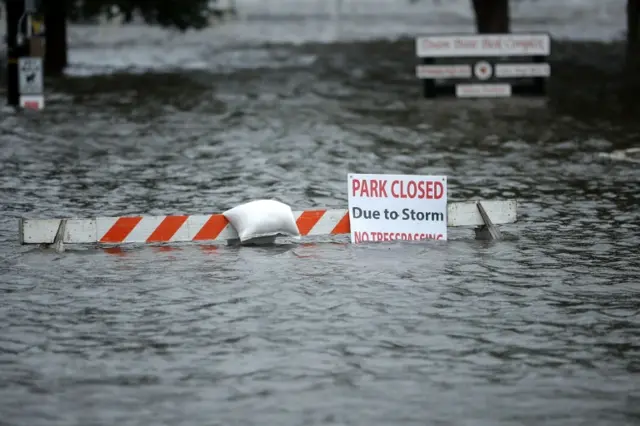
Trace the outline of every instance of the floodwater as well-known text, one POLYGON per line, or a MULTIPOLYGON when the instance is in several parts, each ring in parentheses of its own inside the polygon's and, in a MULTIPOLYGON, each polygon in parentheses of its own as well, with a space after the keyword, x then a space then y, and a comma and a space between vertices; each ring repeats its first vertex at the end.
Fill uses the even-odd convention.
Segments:
MULTIPOLYGON (((615 74, 621 68, 623 45, 583 40, 591 38, 609 41, 619 34, 623 6, 616 12, 619 2, 521 2, 539 14, 518 21, 519 28, 548 29, 584 41, 562 41, 554 44, 549 100, 425 101, 413 76, 413 45, 410 39, 383 37, 385 29, 402 28, 405 17, 369 18, 380 34, 373 34, 366 21, 345 18, 340 22, 345 35, 332 41, 324 37, 334 27, 319 17, 303 23, 261 16, 259 20, 228 23, 202 33, 174 34, 133 25, 128 28, 72 27, 69 77, 48 83, 47 109, 40 113, 16 113, 4 108, 0 117, 0 425, 637 425, 640 422, 640 173, 634 163, 603 161, 599 153, 637 146, 640 142, 639 106, 631 102, 634 87, 615 74), (448 174, 451 200, 518 198, 519 222, 501 228, 508 238, 497 242, 474 241, 472 229, 450 229, 450 242, 349 245, 348 238, 304 239, 300 242, 281 241, 276 247, 181 246, 105 248, 70 247, 63 253, 18 245, 18 217, 90 217, 96 215, 212 213, 255 198, 274 197, 295 207, 345 207, 347 172, 448 174), (546 26, 538 15, 544 13, 531 5, 547 3, 546 14, 555 18, 546 26), (607 3, 600 13, 582 13, 607 3)), ((422 27, 470 30, 468 18, 433 7, 422 27)), ((413 14, 404 30, 409 34, 421 19, 413 14)))

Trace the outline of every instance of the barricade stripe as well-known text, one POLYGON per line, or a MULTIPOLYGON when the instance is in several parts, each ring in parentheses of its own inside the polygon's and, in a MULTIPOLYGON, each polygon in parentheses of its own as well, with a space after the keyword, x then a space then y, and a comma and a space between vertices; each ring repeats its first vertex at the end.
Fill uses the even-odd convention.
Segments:
POLYGON ((166 242, 170 241, 173 236, 187 220, 188 216, 184 215, 179 215, 177 216, 166 216, 162 222, 154 229, 151 235, 147 238, 146 242, 166 242))
POLYGON ((146 242, 149 237, 154 231, 164 220, 166 216, 143 216, 141 221, 131 232, 124 240, 125 243, 139 243, 146 242))
POLYGON ((326 210, 324 214, 320 218, 313 226, 311 230, 306 235, 330 235, 331 231, 342 217, 343 212, 340 210, 326 210))
POLYGON ((350 232, 350 225, 349 212, 347 211, 346 210, 343 216, 333 229, 332 228, 331 234, 349 234, 350 232))
POLYGON ((326 212, 328 210, 324 209, 322 210, 308 210, 302 211, 296 222, 300 233, 303 236, 308 235, 313 228, 320 220, 326 212))
POLYGON ((215 240, 218 236, 225 228, 229 223, 225 216, 221 214, 213 214, 207 221, 200 230, 193 238, 194 241, 203 240, 215 240))
POLYGON ((100 240, 100 242, 109 243, 118 243, 124 241, 125 239, 138 224, 142 220, 142 216, 137 216, 133 217, 122 217, 118 218, 108 231, 104 234, 100 240))
POLYGON ((211 215, 189 215, 186 220, 184 224, 174 233, 170 239, 170 241, 189 241, 193 240, 193 238, 202 228, 210 218, 211 215))

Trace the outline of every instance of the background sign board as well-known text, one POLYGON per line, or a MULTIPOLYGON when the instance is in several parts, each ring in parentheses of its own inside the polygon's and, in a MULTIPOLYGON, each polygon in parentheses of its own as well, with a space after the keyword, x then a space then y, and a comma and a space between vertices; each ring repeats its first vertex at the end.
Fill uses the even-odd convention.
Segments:
POLYGON ((38 95, 43 93, 43 80, 42 57, 20 57, 18 62, 19 76, 19 91, 21 95, 38 95))
POLYGON ((430 239, 447 240, 447 176, 429 176, 382 174, 348 174, 348 197, 349 215, 352 243, 395 241, 417 241, 430 239))
POLYGON ((514 94, 533 95, 544 95, 546 91, 546 80, 551 74, 550 65, 545 62, 551 51, 551 38, 549 34, 455 34, 422 36, 416 38, 416 54, 422 63, 416 67, 416 76, 423 81, 424 96, 430 98, 435 97, 440 94, 450 94, 461 97, 481 97, 510 96, 514 94), (505 85, 511 86, 506 90, 505 85), (467 86, 458 87, 462 84, 467 86))

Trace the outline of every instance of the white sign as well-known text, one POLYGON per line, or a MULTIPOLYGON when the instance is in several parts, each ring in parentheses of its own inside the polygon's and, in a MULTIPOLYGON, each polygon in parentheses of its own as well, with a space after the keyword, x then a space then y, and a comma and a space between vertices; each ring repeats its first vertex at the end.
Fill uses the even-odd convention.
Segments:
POLYGON ((447 176, 429 176, 373 174, 348 174, 348 199, 351 239, 352 243, 391 241, 411 241, 432 239, 447 240, 447 176))
POLYGON ((417 37, 416 42, 416 52, 418 57, 428 57, 435 58, 439 57, 490 56, 507 56, 511 55, 532 56, 548 56, 550 52, 550 36, 546 34, 499 34, 488 35, 440 35, 417 37))
POLYGON ((547 63, 522 63, 518 64, 495 64, 495 75, 500 78, 521 77, 550 77, 550 65, 547 63))
POLYGON ((19 76, 19 90, 20 94, 26 95, 43 94, 43 82, 42 57, 20 57, 18 62, 19 76))
POLYGON ((456 97, 509 97, 512 93, 510 84, 458 84, 456 87, 456 97))
POLYGON ((463 64, 461 65, 420 65, 416 67, 416 74, 419 79, 434 79, 457 78, 470 78, 472 75, 471 65, 463 64))
POLYGON ((44 96, 40 95, 21 95, 19 99, 20 107, 24 109, 40 110, 44 108, 44 96))

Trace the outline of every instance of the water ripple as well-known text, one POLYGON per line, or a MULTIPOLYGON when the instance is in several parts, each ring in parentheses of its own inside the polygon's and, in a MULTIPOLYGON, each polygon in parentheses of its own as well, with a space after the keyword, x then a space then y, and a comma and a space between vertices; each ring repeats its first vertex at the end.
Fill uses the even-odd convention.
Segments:
MULTIPOLYGON (((233 74, 193 72, 66 79, 57 83, 59 96, 39 115, 9 113, 0 117, 0 212, 0 411, 6 424, 254 424, 405 424, 635 424, 640 416, 640 339, 638 198, 640 177, 633 165, 596 162, 596 154, 632 142, 636 122, 621 124, 579 118, 553 104, 519 101, 434 103, 420 99, 410 65, 411 42, 288 46, 291 58, 314 57, 313 64, 241 70, 233 74), (62 255, 17 244, 17 218, 138 214, 211 213, 254 198, 275 197, 296 207, 345 207, 347 172, 443 173, 450 176, 450 198, 518 198, 520 221, 503 229, 509 238, 500 242, 473 241, 471 229, 451 229, 451 242, 350 245, 347 238, 318 238, 261 249, 202 245, 110 248, 72 247, 62 255)), ((284 48, 276 46, 267 55, 282 58, 284 48)), ((244 51, 236 58, 264 54, 244 51)))

